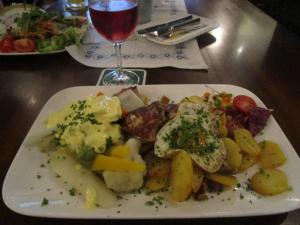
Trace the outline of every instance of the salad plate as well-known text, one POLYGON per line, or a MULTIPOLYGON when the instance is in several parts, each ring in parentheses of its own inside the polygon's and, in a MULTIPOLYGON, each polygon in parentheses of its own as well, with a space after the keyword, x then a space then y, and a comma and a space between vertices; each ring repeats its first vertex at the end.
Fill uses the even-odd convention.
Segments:
POLYGON ((66 51, 64 47, 75 44, 79 45, 79 42, 85 33, 87 28, 87 22, 86 17, 78 16, 58 17, 52 13, 48 13, 43 10, 33 5, 18 3, 5 7, 0 10, 0 56, 9 56, 32 55, 54 54, 66 51), (13 42, 23 38, 30 39, 32 44, 29 46, 35 46, 29 50, 22 49, 18 51, 16 46, 19 46, 13 42), (6 35, 10 35, 11 39, 10 44, 10 50, 3 50, 2 48, 6 35), (73 23, 67 21, 75 20, 73 23), (65 37, 63 41, 61 35, 65 37), (24 13, 28 15, 23 17, 24 13), (17 22, 16 19, 20 19, 17 22))
MULTIPOLYGON (((262 133, 257 136, 258 141, 267 139, 276 141, 281 147, 288 161, 280 169, 286 173, 291 190, 275 196, 264 197, 249 191, 246 186, 248 180, 258 169, 257 165, 237 175, 240 185, 233 189, 217 194, 213 194, 205 201, 197 201, 190 199, 181 203, 177 203, 167 200, 154 201, 160 193, 149 194, 136 192, 120 195, 117 206, 110 208, 87 208, 80 196, 74 196, 69 194, 55 176, 47 164, 47 153, 43 153, 33 144, 35 139, 47 134, 45 126, 45 120, 49 115, 76 100, 82 99, 91 94, 96 94, 100 91, 109 96, 118 92, 125 87, 110 86, 104 87, 86 86, 65 89, 57 93, 49 99, 37 117, 19 149, 8 171, 3 185, 2 196, 5 203, 10 209, 18 213, 30 216, 62 218, 109 219, 142 219, 195 218, 233 217, 267 215, 287 212, 300 208, 300 181, 295 171, 300 171, 300 162, 297 154, 272 115, 262 133), (47 198, 47 204, 42 204, 47 198), (151 205, 146 203, 152 201, 151 205)), ((235 95, 247 95, 254 99, 258 106, 266 107, 263 103, 255 94, 241 87, 230 85, 208 85, 152 85, 138 86, 139 92, 154 101, 164 95, 177 102, 185 97, 193 95, 200 95, 207 91, 212 89, 219 92, 223 91, 235 95)))

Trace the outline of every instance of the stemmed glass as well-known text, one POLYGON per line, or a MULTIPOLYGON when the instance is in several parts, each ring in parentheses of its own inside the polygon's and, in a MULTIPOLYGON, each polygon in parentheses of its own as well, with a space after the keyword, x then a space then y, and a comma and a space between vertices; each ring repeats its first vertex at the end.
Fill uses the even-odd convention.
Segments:
POLYGON ((121 45, 130 35, 134 30, 137 24, 138 10, 137 11, 138 0, 89 0, 89 9, 92 22, 97 31, 105 38, 114 44, 117 60, 117 68, 105 76, 105 80, 108 80, 110 84, 120 85, 129 84, 138 84, 140 78, 133 71, 127 70, 122 70, 122 62, 121 45))

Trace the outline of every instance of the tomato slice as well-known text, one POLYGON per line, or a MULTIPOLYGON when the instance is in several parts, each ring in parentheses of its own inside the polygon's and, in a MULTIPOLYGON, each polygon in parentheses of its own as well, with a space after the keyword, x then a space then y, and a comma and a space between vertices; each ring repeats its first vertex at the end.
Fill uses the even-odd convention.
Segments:
POLYGON ((14 51, 13 40, 13 36, 9 34, 6 34, 0 42, 0 51, 3 52, 8 53, 14 51))
POLYGON ((13 45, 15 49, 15 51, 20 52, 32 52, 36 49, 36 45, 35 42, 30 39, 26 38, 21 38, 23 39, 20 39, 13 41, 13 45))
POLYGON ((255 102, 251 97, 244 95, 239 95, 235 97, 234 96, 233 102, 233 106, 239 111, 245 114, 249 114, 251 109, 255 108, 257 106, 255 102))

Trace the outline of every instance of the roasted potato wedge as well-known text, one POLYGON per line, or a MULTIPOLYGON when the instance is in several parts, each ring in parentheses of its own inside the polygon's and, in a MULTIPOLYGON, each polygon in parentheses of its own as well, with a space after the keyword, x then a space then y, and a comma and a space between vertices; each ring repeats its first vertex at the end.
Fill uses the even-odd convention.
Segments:
POLYGON ((149 177, 146 179, 145 186, 146 190, 151 191, 157 191, 161 190, 165 188, 167 188, 168 182, 168 177, 162 178, 164 177, 149 177))
POLYGON ((188 154, 184 151, 179 151, 172 159, 171 166, 170 187, 170 193, 171 197, 174 201, 181 202, 187 199, 190 194, 192 190, 193 170, 193 166, 192 161, 188 154))
POLYGON ((242 162, 242 152, 240 148, 232 139, 228 138, 223 138, 223 142, 225 146, 227 152, 226 159, 227 166, 234 171, 236 171, 240 166, 242 162))
POLYGON ((272 141, 267 140, 259 143, 260 146, 262 150, 260 155, 259 157, 259 161, 260 165, 264 168, 275 168, 282 165, 286 162, 286 158, 283 152, 278 144, 272 141))
POLYGON ((198 167, 197 166, 193 166, 193 170, 192 187, 192 191, 195 193, 197 193, 201 187, 203 182, 204 174, 202 170, 198 167))
POLYGON ((207 174, 206 176, 208 179, 223 185, 230 187, 235 186, 238 182, 236 178, 237 177, 232 176, 217 174, 218 173, 214 173, 212 174, 207 174))
POLYGON ((239 168, 240 173, 241 172, 245 171, 249 168, 253 166, 258 160, 259 159, 255 156, 251 156, 245 153, 242 153, 242 159, 241 164, 239 168))
POLYGON ((241 128, 234 130, 234 138, 237 144, 238 144, 242 151, 250 155, 251 156, 257 156, 260 154, 261 150, 258 144, 250 132, 248 130, 241 128))
POLYGON ((156 156, 152 154, 147 154, 149 155, 146 155, 145 159, 147 167, 147 176, 151 177, 164 178, 168 177, 170 173, 171 169, 171 161, 168 159, 164 159, 157 157, 156 156))
POLYGON ((187 97, 181 100, 183 101, 180 102, 186 102, 197 103, 198 104, 203 102, 203 98, 199 96, 194 95, 194 96, 187 97))
POLYGON ((261 170, 256 173, 255 173, 251 180, 251 185, 254 190, 258 193, 264 195, 276 195, 281 193, 287 191, 289 187, 288 184, 288 179, 284 172, 281 171, 277 169, 265 168, 263 169, 259 169, 261 170))

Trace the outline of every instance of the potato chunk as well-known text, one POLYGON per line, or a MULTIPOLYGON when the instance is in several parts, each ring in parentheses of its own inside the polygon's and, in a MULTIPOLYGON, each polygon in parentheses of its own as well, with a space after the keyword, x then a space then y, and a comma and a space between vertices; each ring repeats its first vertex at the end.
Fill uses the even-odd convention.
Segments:
POLYGON ((262 141, 264 142, 260 142, 259 144, 262 150, 260 155, 259 158, 260 165, 264 168, 275 168, 279 166, 284 164, 286 160, 286 158, 280 147, 277 143, 270 141, 262 141))
POLYGON ((239 168, 239 171, 242 172, 253 166, 258 160, 259 159, 255 156, 251 156, 245 153, 242 154, 242 159, 241 164, 239 168))
POLYGON ((194 193, 197 193, 201 187, 203 182, 204 174, 202 170, 198 167, 197 166, 193 166, 193 174, 192 185, 192 189, 194 193))
POLYGON ((175 155, 172 159, 171 166, 170 189, 171 198, 175 201, 181 202, 187 199, 192 190, 193 168, 192 161, 188 154, 184 151, 181 151, 175 155))
POLYGON ((287 177, 284 172, 281 171, 277 169, 265 168, 266 169, 261 169, 256 173, 254 175, 251 180, 251 185, 254 190, 259 193, 263 195, 275 195, 279 194, 288 190, 288 181, 287 177))
POLYGON ((160 158, 154 155, 153 152, 149 152, 151 153, 146 154, 144 158, 145 162, 146 162, 147 172, 147 176, 150 177, 155 177, 164 178, 169 176, 171 168, 171 160, 162 158, 160 158))
POLYGON ((250 155, 251 156, 257 156, 260 154, 261 150, 258 144, 249 131, 245 129, 238 129, 234 130, 234 138, 237 144, 238 144, 242 151, 250 155))
POLYGON ((240 148, 232 139, 228 138, 223 138, 223 142, 225 146, 227 153, 226 158, 226 162, 229 168, 235 171, 240 167, 242 160, 242 153, 240 148))
POLYGON ((157 191, 161 190, 165 188, 167 188, 168 182, 168 177, 162 178, 164 177, 148 177, 145 183, 145 188, 149 191, 157 191))
POLYGON ((207 174, 206 176, 208 179, 223 185, 231 187, 236 185, 238 182, 236 178, 237 177, 232 176, 228 176, 215 173, 213 174, 207 174))

